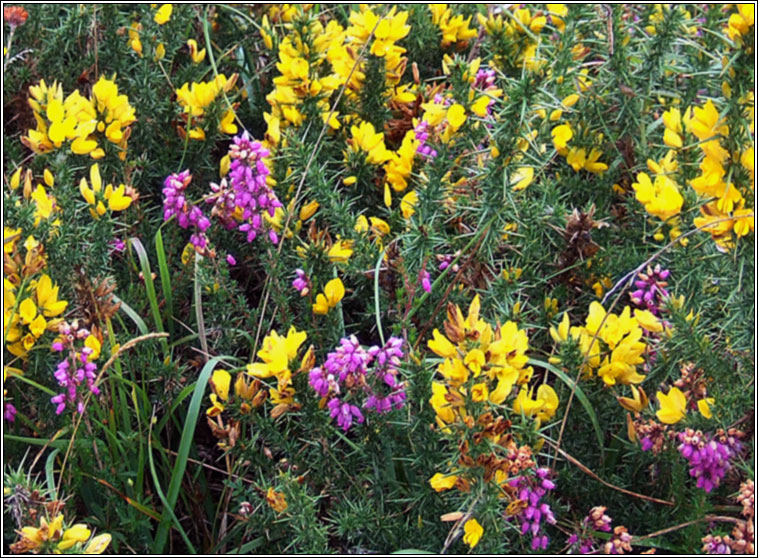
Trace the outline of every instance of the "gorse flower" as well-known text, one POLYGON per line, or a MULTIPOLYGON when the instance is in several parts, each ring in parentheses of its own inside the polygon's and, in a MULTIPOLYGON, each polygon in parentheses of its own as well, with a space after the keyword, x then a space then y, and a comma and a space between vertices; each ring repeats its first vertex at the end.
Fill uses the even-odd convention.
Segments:
POLYGON ((136 121, 135 110, 129 103, 127 96, 118 93, 118 88, 114 80, 101 77, 92 88, 92 98, 86 99, 76 90, 64 100, 62 87, 56 82, 49 88, 43 79, 38 85, 29 87, 30 95, 29 104, 33 110, 37 125, 36 129, 28 131, 22 142, 36 153, 45 153, 61 148, 64 142, 70 142, 70 150, 76 154, 88 154, 94 159, 99 159, 105 156, 105 152, 98 142, 98 134, 102 134, 107 141, 117 146, 119 159, 125 160, 128 139, 131 132, 130 125, 136 121))
POLYGON ((294 400, 295 390, 292 384, 292 378, 294 374, 309 371, 313 365, 313 353, 312 349, 307 350, 300 363, 299 368, 294 369, 295 362, 300 346, 307 340, 307 334, 291 326, 286 336, 280 336, 274 329, 264 338, 262 346, 257 355, 262 362, 253 362, 247 366, 247 374, 260 379, 276 378, 277 382, 276 387, 269 387, 269 399, 275 404, 270 414, 275 418, 290 410, 298 409, 300 405, 294 400))
POLYGON ((32 553, 59 554, 63 553, 80 554, 103 554, 111 542, 111 535, 106 532, 90 539, 92 531, 84 524, 76 524, 66 527, 63 514, 58 513, 52 520, 45 517, 40 518, 39 527, 25 526, 18 532, 21 538, 11 546, 11 552, 16 553, 32 553))
POLYGON ((472 550, 477 545, 484 532, 483 528, 476 519, 469 519, 464 525, 464 535, 463 540, 472 550))
POLYGON ((100 174, 99 165, 96 163, 90 167, 90 180, 89 185, 85 178, 81 179, 79 187, 80 192, 85 200, 90 206, 90 214, 96 219, 105 214, 107 210, 114 211, 121 211, 126 209, 132 204, 133 198, 126 194, 126 186, 122 183, 115 189, 112 184, 107 184, 103 190, 103 182, 100 174))
MULTIPOLYGON (((219 95, 229 92, 236 83, 239 74, 233 74, 229 79, 223 74, 218 74, 214 80, 206 82, 186 82, 176 91, 177 99, 183 110, 183 116, 188 125, 194 126, 188 131, 190 139, 204 140, 206 136, 205 117, 206 111, 219 95)), ((219 130, 229 135, 237 133, 237 128, 234 122, 234 113, 232 109, 227 109, 218 124, 219 130)))
POLYGON ((27 287, 18 293, 18 287, 8 277, 3 280, 4 337, 9 351, 16 356, 25 357, 37 341, 47 331, 56 331, 62 320, 58 317, 66 309, 68 302, 58 299, 59 286, 55 285, 47 274, 42 274, 36 280, 32 280, 27 287))
POLYGON ((316 298, 316 302, 312 306, 314 314, 324 315, 328 313, 330 309, 336 307, 344 296, 345 292, 344 286, 342 282, 338 277, 329 281, 324 287, 324 293, 319 293, 316 298))

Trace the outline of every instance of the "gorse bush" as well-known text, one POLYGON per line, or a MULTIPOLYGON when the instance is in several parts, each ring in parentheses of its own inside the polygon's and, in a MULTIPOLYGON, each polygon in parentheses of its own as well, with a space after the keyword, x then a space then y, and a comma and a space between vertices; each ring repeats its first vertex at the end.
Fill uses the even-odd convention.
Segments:
POLYGON ((754 127, 754 5, 222 5, 36 5, 4 7, 3 256, 4 549, 19 553, 387 553, 391 552, 572 553, 754 553, 754 127))

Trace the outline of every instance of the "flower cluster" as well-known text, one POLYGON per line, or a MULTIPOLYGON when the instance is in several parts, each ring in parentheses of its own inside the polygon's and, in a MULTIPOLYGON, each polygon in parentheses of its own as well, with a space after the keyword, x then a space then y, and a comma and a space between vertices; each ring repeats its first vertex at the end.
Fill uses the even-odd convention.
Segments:
POLYGON ((470 306, 468 315, 465 319, 459 307, 452 306, 448 308, 444 337, 436 328, 428 345, 433 352, 444 359, 437 369, 443 380, 433 382, 431 404, 435 410, 437 423, 443 431, 450 432, 451 427, 459 428, 468 422, 467 418, 474 408, 484 413, 491 411, 499 415, 497 407, 510 395, 514 385, 525 385, 531 377, 533 369, 527 366, 528 339, 525 331, 519 329, 515 323, 509 321, 495 330, 486 322, 479 317, 480 302, 477 294, 470 306))
POLYGON ((211 225, 210 220, 205 216, 200 208, 187 198, 187 188, 193 178, 188 169, 179 173, 170 174, 164 181, 163 194, 163 217, 165 222, 175 216, 180 227, 186 229, 191 227, 195 229, 190 239, 191 244, 199 251, 203 251, 207 245, 207 239, 205 232, 211 225))
POLYGON ((255 362, 247 365, 247 373, 256 378, 262 379, 275 378, 278 386, 269 388, 268 392, 270 401, 274 404, 271 413, 272 418, 276 418, 289 411, 299 409, 301 405, 294 400, 295 390, 292 384, 293 375, 310 371, 314 363, 314 356, 312 347, 305 352, 299 366, 293 373, 294 363, 300 347, 307 339, 307 332, 299 331, 293 325, 288 331, 286 336, 281 336, 274 329, 264 338, 261 349, 256 353, 261 362, 255 362))
MULTIPOLYGON (((25 357, 45 331, 56 331, 61 321, 60 317, 69 303, 58 299, 59 286, 53 284, 51 278, 45 273, 35 279, 19 280, 18 276, 10 275, 3 280, 4 337, 8 350, 16 356, 25 357)), ((35 251, 27 249, 27 257, 35 251)), ((10 259, 6 252, 5 259, 10 259)))
POLYGON ((69 525, 65 524, 63 514, 58 513, 52 520, 45 517, 40 518, 39 526, 26 526, 19 531, 20 539, 11 546, 10 551, 17 554, 31 553, 56 554, 103 554, 111 542, 111 534, 104 533, 91 538, 92 531, 84 524, 80 523, 69 525))
POLYGON ((744 507, 740 513, 745 519, 737 521, 730 535, 723 536, 708 534, 702 540, 704 552, 708 554, 740 554, 751 555, 755 554, 754 527, 754 516, 755 512, 754 501, 754 480, 748 480, 740 484, 740 490, 735 500, 744 507))
MULTIPOLYGON (((588 152, 586 147, 570 146, 568 144, 575 136, 574 132, 570 124, 562 124, 555 127, 552 131, 553 143, 556 150, 561 156, 565 157, 567 162, 576 173, 583 169, 591 173, 597 174, 601 174, 608 169, 608 165, 599 161, 601 154, 601 150, 597 147, 590 147, 588 152)), ((578 97, 574 94, 570 101, 576 102, 578 97)), ((602 137, 599 137, 597 143, 602 143, 602 137)))
POLYGON ((647 272, 640 272, 634 283, 636 289, 630 293, 630 297, 633 304, 641 309, 647 310, 657 316, 660 314, 663 302, 670 296, 666 288, 668 284, 667 280, 670 275, 670 271, 661 268, 660 264, 656 264, 655 268, 648 266, 647 272))
POLYGON ((730 460, 742 451, 742 444, 739 440, 736 432, 728 432, 720 431, 713 437, 698 431, 688 428, 678 434, 679 445, 677 449, 680 453, 689 463, 690 467, 689 471, 690 476, 697 479, 697 486, 708 492, 719 485, 726 472, 730 467, 730 460))
POLYGON ((461 50, 465 49, 470 39, 476 37, 477 31, 469 27, 472 17, 470 16, 464 20, 464 16, 460 14, 453 16, 452 11, 447 4, 430 4, 429 8, 432 14, 432 20, 435 25, 439 27, 442 35, 441 40, 441 48, 445 49, 452 45, 461 50))
MULTIPOLYGON (((189 131, 189 138, 197 140, 204 140, 206 136, 205 119, 207 110, 220 94, 229 92, 236 83, 239 74, 233 74, 229 79, 223 74, 219 74, 213 80, 206 82, 184 83, 176 92, 178 102, 183 109, 183 117, 186 121, 188 126, 194 126, 189 131)), ((218 130, 229 135, 236 134, 238 130, 234 122, 235 114, 233 108, 228 108, 224 113, 218 124, 218 130)))
POLYGON ((268 228, 268 236, 273 245, 279 241, 274 228, 269 228, 266 222, 266 216, 273 218, 277 209, 283 206, 267 182, 269 171, 264 158, 269 156, 269 151, 263 147, 260 142, 252 140, 246 132, 241 135, 235 137, 229 149, 230 160, 229 185, 233 194, 234 211, 242 214, 238 217, 242 224, 237 228, 242 232, 246 232, 247 241, 251 242, 268 228))
POLYGON ((509 484, 515 491, 518 500, 523 503, 523 509, 513 516, 520 525, 522 535, 531 534, 532 538, 531 546, 533 550, 546 549, 549 541, 548 537, 542 530, 542 521, 555 525, 556 519, 549 505, 543 499, 547 493, 555 488, 555 483, 549 478, 550 470, 546 468, 537 468, 532 475, 522 475, 510 480, 509 484))
POLYGON ((121 211, 127 209, 131 204, 136 195, 131 192, 131 187, 128 192, 125 185, 121 184, 115 189, 112 184, 107 184, 103 190, 103 183, 99 169, 99 165, 96 163, 90 167, 90 183, 88 184, 86 178, 82 178, 80 182, 79 189, 82 196, 90 207, 89 210, 92 217, 96 219, 105 214, 107 210, 114 211, 121 211))
POLYGON ((312 369, 309 375, 309 383, 329 409, 330 415, 344 431, 348 431, 354 422, 361 424, 365 421, 361 408, 381 414, 388 412, 393 408, 399 409, 403 406, 406 396, 404 382, 398 380, 399 374, 398 368, 403 357, 403 340, 392 336, 383 347, 373 346, 367 349, 361 346, 355 336, 349 338, 342 338, 339 347, 329 353, 323 365, 312 369), (355 405, 362 402, 361 406, 355 405))
POLYGON ((530 9, 517 4, 504 8, 513 12, 505 16, 494 9, 487 17, 478 13, 478 20, 487 34, 493 41, 494 58, 498 65, 506 69, 517 69, 524 68, 529 71, 538 71, 546 61, 538 59, 537 52, 541 42, 541 33, 548 23, 561 33, 565 27, 565 23, 563 19, 568 13, 568 7, 563 4, 547 4, 548 14, 538 11, 532 12, 530 9))
POLYGON ((59 386, 63 388, 63 392, 51 398, 51 402, 56 406, 56 414, 61 414, 65 409, 67 405, 73 406, 79 414, 84 413, 84 396, 90 392, 94 395, 99 395, 100 389, 95 385, 97 366, 95 362, 100 356, 101 343, 88 329, 80 327, 75 320, 70 324, 66 322, 59 325, 59 337, 52 345, 52 349, 57 352, 65 353, 63 359, 58 363, 54 376, 59 386), (77 341, 84 341, 79 347, 77 341))
POLYGON ((570 338, 576 341, 585 357, 584 371, 588 376, 595 372, 607 385, 624 384, 639 384, 646 378, 638 373, 636 367, 645 361, 642 356, 646 349, 646 344, 642 339, 644 330, 657 332, 662 331, 662 326, 657 318, 649 312, 636 310, 632 316, 631 308, 627 306, 619 315, 607 313, 600 302, 591 302, 585 326, 570 326, 569 319, 565 313, 559 328, 550 328, 550 333, 556 343, 563 343, 570 338))
POLYGON ((130 104, 126 95, 120 95, 115 80, 101 77, 93 87, 91 99, 84 98, 77 89, 64 99, 62 86, 56 81, 49 88, 43 79, 39 84, 29 88, 30 95, 29 104, 33 110, 37 125, 35 129, 28 131, 22 142, 36 153, 47 153, 60 148, 64 142, 70 142, 70 148, 73 153, 81 155, 88 154, 94 159, 99 159, 105 156, 105 152, 98 142, 98 134, 103 134, 107 141, 117 146, 120 160, 125 160, 128 139, 131 133, 130 125, 136 121, 135 110, 130 104))

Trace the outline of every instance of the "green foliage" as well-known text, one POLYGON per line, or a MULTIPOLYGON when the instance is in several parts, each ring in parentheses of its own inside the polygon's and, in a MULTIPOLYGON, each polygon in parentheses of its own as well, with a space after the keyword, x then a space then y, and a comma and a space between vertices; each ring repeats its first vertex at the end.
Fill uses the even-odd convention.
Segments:
MULTIPOLYGON (((16 410, 4 427, 4 548, 20 550, 18 530, 54 518, 57 500, 67 529, 78 522, 110 536, 117 553, 533 553, 531 535, 521 535, 516 478, 547 467, 556 486, 545 497, 558 521, 540 528, 550 539, 547 553, 567 551, 566 533, 588 534, 584 518, 597 505, 632 533, 635 551, 653 547, 672 553, 696 553, 708 533, 728 535, 733 525, 706 521, 711 514, 743 519, 734 498, 754 473, 755 266, 754 253, 754 27, 737 7, 549 5, 519 8, 490 5, 408 6, 299 5, 173 5, 169 21, 158 24, 152 5, 31 5, 24 24, 5 22, 3 166, 4 276, 4 401, 16 410), (343 429, 330 415, 329 401, 316 393, 309 376, 350 335, 367 348, 399 337, 404 355, 396 371, 407 399, 385 414, 361 406, 362 419, 343 429), (465 312, 476 295, 481 302, 480 318, 498 332, 510 321, 529 337, 523 374, 502 402, 477 401, 471 386, 492 372, 472 372, 469 384, 451 385, 430 339, 445 334, 467 360, 483 340, 475 322, 460 341, 454 336, 455 305, 465 312), (600 302, 613 328, 633 300, 634 282, 657 266, 670 272, 657 308, 662 331, 644 331, 637 381, 607 381, 580 334, 600 302), (75 153, 73 135, 45 152, 33 152, 34 129, 53 142, 55 108, 35 108, 35 86, 61 84, 61 115, 86 120, 67 97, 76 91, 89 103, 103 80, 112 80, 136 115, 120 144, 96 99, 88 106, 104 125, 85 135, 103 149, 102 158, 75 153), (245 132, 268 149, 266 185, 282 206, 263 215, 256 240, 247 241, 241 205, 226 222, 215 197, 237 179, 228 173, 230 145, 245 132), (709 433, 737 427, 743 446, 720 485, 709 493, 697 487, 674 437, 687 427, 709 433), (85 341, 99 343, 97 394, 83 380, 61 413, 49 400, 65 390, 54 372, 69 350, 80 360, 85 341), (559 405, 543 417, 513 406, 522 389, 531 398, 542 384, 555 391, 559 405), (187 169, 191 174, 179 213, 164 219, 165 178, 187 169), (658 178, 672 181, 682 201, 667 217, 641 194, 642 172, 656 184, 655 202, 667 206, 658 178), (686 393, 686 416, 675 425, 660 424, 661 398, 678 383, 686 393), (449 402, 463 401, 454 425, 442 419, 433 391, 444 385, 449 402), (664 428, 664 447, 644 452, 639 443, 646 424, 664 428), (324 315, 313 311, 336 277, 346 292, 324 315), (651 404, 627 412, 617 399, 633 397, 630 384, 643 388, 651 404), (45 273, 66 309, 55 313, 39 291, 45 273), (83 194, 98 163, 102 211, 83 194), (479 542, 464 542, 464 524, 473 518, 485 529, 479 542), (457 485, 439 492, 429 481, 436 473, 457 475, 457 485), (182 219, 194 206, 211 220, 207 231, 182 219), (488 418, 508 422, 502 436, 483 435, 488 418), (518 451, 527 452, 534 465, 509 470, 518 451), (128 207, 114 208, 111 198, 123 183, 128 207), (69 340, 58 327, 64 322, 87 333, 69 340), (711 419, 698 412, 697 401, 713 397, 711 419), (678 134, 680 148, 664 140, 664 130, 678 134), (668 121, 675 108, 682 113, 678 131, 668 121), (286 351, 284 371, 270 361, 286 351), (298 269, 308 286, 292 287, 298 269), (559 126, 572 133, 562 149, 559 126), (496 476, 487 456, 502 460, 496 476), (295 347, 287 333, 306 337, 295 347), (715 159, 719 168, 702 184, 715 159)), ((357 381, 340 392, 367 397, 370 389, 357 381)), ((596 548, 614 535, 595 532, 596 548)))

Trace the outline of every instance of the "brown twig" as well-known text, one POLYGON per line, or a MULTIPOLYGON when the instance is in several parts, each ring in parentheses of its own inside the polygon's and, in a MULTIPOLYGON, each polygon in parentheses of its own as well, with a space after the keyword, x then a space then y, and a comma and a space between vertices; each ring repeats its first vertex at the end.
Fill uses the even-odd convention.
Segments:
POLYGON ((546 443, 555 448, 557 453, 559 453, 571 463, 578 467, 583 472, 590 476, 605 486, 612 489, 634 497, 656 503, 670 506, 674 506, 675 502, 664 500, 634 492, 617 486, 604 480, 591 470, 572 456, 568 454, 563 450, 557 447, 557 445, 549 441, 546 443))
POLYGON ((634 544, 640 541, 649 539, 685 528, 698 523, 707 522, 713 522, 718 521, 734 523, 738 523, 742 520, 729 516, 707 515, 702 518, 693 520, 657 531, 643 536, 634 536, 632 542, 634 544))

